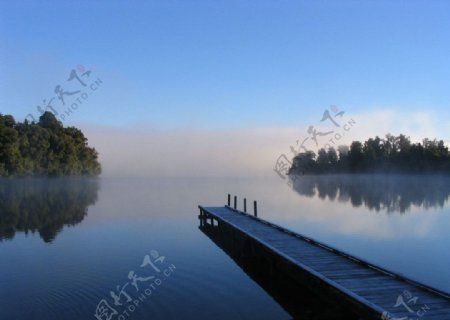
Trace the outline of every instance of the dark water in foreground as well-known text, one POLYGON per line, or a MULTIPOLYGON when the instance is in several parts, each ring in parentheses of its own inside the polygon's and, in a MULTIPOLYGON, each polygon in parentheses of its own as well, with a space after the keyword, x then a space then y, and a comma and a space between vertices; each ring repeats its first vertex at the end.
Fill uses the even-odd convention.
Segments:
POLYGON ((350 177, 304 177, 292 190, 282 179, 176 179, 16 180, 0 181, 0 319, 96 319, 96 312, 103 319, 161 319, 291 319, 289 306, 275 294, 249 272, 244 272, 231 257, 199 229, 197 205, 220 205, 225 203, 227 192, 258 200, 259 216, 442 290, 450 292, 450 211, 448 201, 450 193, 450 180, 436 177, 399 177, 395 178, 358 176, 350 177))

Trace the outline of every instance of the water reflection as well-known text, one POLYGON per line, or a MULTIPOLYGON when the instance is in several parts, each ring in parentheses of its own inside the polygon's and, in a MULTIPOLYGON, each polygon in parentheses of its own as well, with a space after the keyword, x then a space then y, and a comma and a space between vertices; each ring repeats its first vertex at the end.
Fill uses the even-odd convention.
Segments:
POLYGON ((353 207, 359 207, 363 205, 371 210, 380 211, 384 211, 388 213, 398 212, 402 214, 408 211, 413 207, 421 207, 426 209, 433 208, 443 208, 449 197, 450 193, 450 178, 442 176, 414 175, 306 175, 298 177, 294 182, 294 190, 302 196, 313 197, 317 197, 323 200, 327 198, 332 201, 346 202, 350 202, 353 207))
POLYGON ((16 232, 38 232, 41 238, 47 243, 52 242, 65 225, 73 226, 81 222, 87 214, 89 206, 94 204, 97 200, 97 196, 99 187, 99 183, 97 179, 21 179, 3 180, 0 180, 0 240, 13 238, 16 232))
POLYGON ((201 223, 199 229, 230 257, 248 276, 260 286, 295 319, 316 320, 324 319, 347 320, 358 319, 358 317, 343 308, 336 303, 331 303, 330 299, 325 299, 316 292, 314 292, 304 284, 297 281, 280 270, 274 271, 275 266, 270 261, 263 252, 259 252, 256 248, 251 249, 245 245, 245 236, 240 239, 220 223, 213 226, 208 223, 201 223))

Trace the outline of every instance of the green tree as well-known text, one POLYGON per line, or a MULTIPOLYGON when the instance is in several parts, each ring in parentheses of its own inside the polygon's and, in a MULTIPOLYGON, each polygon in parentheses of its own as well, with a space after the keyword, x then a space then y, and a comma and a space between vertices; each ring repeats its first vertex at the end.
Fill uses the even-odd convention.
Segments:
POLYGON ((0 176, 16 176, 35 175, 39 176, 86 175, 94 176, 101 174, 101 166, 98 160, 98 154, 96 150, 88 146, 87 140, 79 129, 73 127, 65 128, 51 112, 45 112, 39 119, 38 123, 31 122, 16 123, 12 116, 0 114, 0 176))
POLYGON ((355 171, 360 169, 362 167, 364 158, 363 147, 362 143, 358 141, 353 141, 355 142, 352 142, 348 156, 349 163, 349 167, 351 171, 355 171))
POLYGON ((392 172, 415 173, 450 173, 450 156, 449 149, 442 140, 430 139, 423 139, 422 143, 412 143, 409 137, 402 134, 398 136, 387 134, 384 140, 379 137, 371 138, 362 143, 358 141, 353 141, 350 147, 344 146, 338 146, 339 158, 335 150, 331 148, 327 151, 320 148, 317 159, 313 153, 307 153, 301 154, 295 158, 290 173, 319 173, 342 172, 392 172))
POLYGON ((312 172, 312 171, 315 167, 316 164, 315 159, 315 153, 311 151, 308 151, 304 153, 299 153, 293 160, 293 166, 290 170, 290 173, 298 174, 302 174, 312 172))
POLYGON ((332 166, 336 166, 338 162, 338 155, 336 151, 333 147, 330 147, 328 150, 327 155, 329 164, 332 166))
POLYGON ((384 144, 382 140, 377 136, 376 138, 370 138, 364 143, 363 150, 365 161, 365 166, 369 168, 375 169, 383 166, 385 160, 384 153, 384 144))

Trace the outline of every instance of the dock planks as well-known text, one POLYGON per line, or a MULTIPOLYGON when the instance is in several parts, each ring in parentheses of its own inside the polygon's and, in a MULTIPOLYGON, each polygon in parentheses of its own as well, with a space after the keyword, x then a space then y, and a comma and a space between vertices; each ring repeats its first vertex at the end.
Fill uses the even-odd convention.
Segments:
POLYGON ((213 220, 223 223, 243 234, 254 242, 265 247, 274 255, 290 264, 290 272, 298 271, 302 274, 301 279, 310 279, 321 288, 325 288, 331 291, 334 297, 341 298, 364 319, 405 320, 419 319, 442 320, 450 320, 450 296, 446 293, 391 272, 311 239, 261 219, 227 206, 221 207, 205 207, 199 206, 201 219, 206 222, 213 220))

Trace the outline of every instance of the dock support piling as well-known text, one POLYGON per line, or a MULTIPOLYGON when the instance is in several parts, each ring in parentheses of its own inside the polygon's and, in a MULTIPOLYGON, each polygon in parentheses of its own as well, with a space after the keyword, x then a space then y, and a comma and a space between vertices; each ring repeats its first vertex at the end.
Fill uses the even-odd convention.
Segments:
POLYGON ((254 201, 254 216, 257 217, 257 201, 254 201))
POLYGON ((232 205, 231 204, 231 196, 232 195, 228 194, 228 206, 232 205))
POLYGON ((244 201, 244 211, 246 214, 247 210, 247 202, 245 197, 243 201, 244 201))
POLYGON ((237 209, 237 196, 234 196, 234 209, 237 209))

